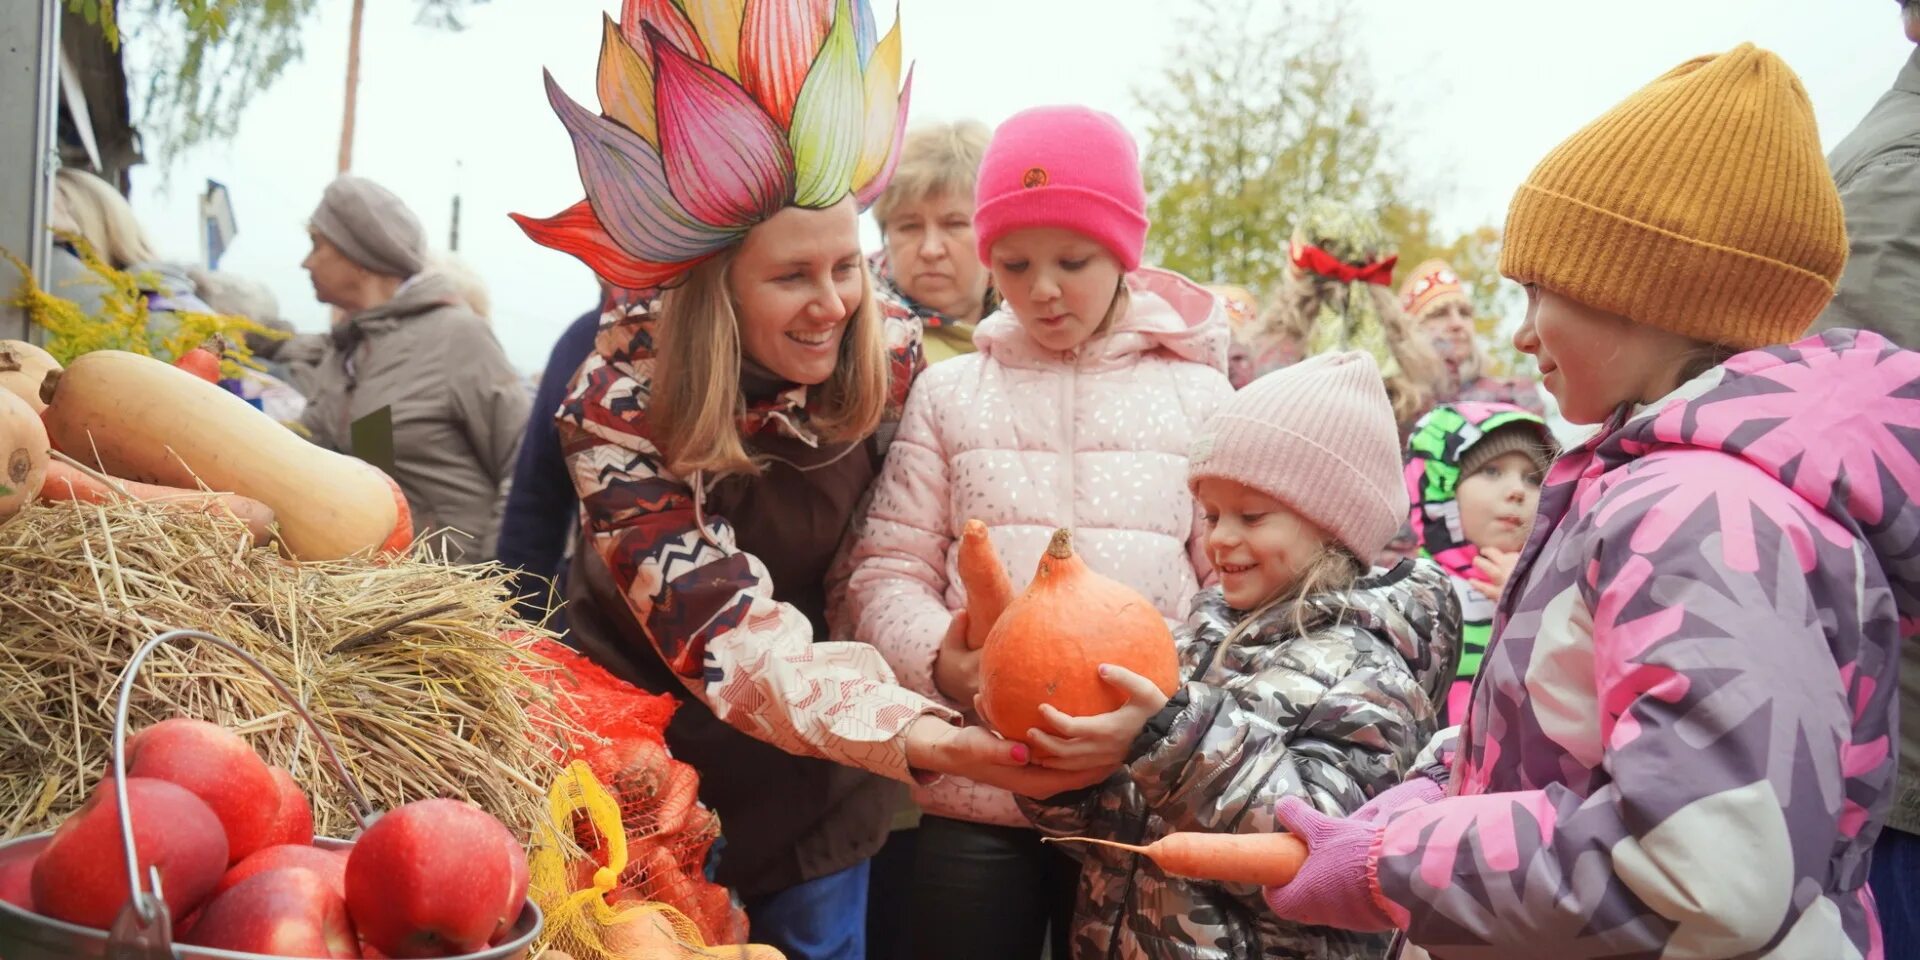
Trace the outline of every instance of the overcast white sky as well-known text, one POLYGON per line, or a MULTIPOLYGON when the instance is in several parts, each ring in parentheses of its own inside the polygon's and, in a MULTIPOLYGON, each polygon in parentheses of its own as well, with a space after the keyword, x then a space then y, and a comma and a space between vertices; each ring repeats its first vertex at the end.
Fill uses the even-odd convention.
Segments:
MULTIPOLYGON (((1838 141, 1889 86, 1910 53, 1893 0, 1616 0, 1564 3, 1538 0, 1373 0, 1350 4, 1378 87, 1391 103, 1419 179, 1434 186, 1443 225, 1454 230, 1501 220, 1513 187, 1549 148, 1598 113, 1681 60, 1750 40, 1777 51, 1800 73, 1811 95, 1826 146, 1838 141)), ((546 66, 577 101, 592 105, 602 9, 618 11, 618 0, 496 0, 471 12, 466 32, 446 33, 413 26, 413 2, 384 0, 367 4, 354 169, 403 195, 426 224, 437 249, 447 244, 453 194, 463 196, 459 253, 491 284, 497 333, 517 367, 540 369, 555 337, 596 296, 589 272, 573 258, 531 244, 505 213, 551 214, 581 198, 569 141, 544 100, 539 71, 546 66)), ((1141 135, 1145 127, 1130 91, 1153 80, 1166 62, 1169 28, 1188 0, 901 0, 906 56, 918 64, 912 109, 915 120, 975 117, 992 125, 1025 106, 1073 101, 1112 111, 1141 135)), ((240 233, 221 267, 267 282, 279 298, 283 315, 301 329, 323 330, 327 320, 298 264, 306 252, 305 220, 336 168, 350 3, 324 0, 306 39, 306 55, 249 108, 235 141, 191 152, 174 163, 166 190, 156 168, 136 169, 133 202, 164 255, 186 260, 198 256, 196 198, 208 177, 230 186, 240 233)))

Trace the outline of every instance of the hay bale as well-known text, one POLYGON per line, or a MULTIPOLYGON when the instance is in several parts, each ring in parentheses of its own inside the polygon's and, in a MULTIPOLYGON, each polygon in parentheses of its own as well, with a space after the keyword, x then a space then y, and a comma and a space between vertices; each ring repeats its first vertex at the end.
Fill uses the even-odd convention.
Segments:
MULTIPOLYGON (((514 616, 504 574, 496 567, 450 567, 421 555, 377 565, 362 561, 293 564, 247 542, 243 525, 233 519, 120 502, 106 505, 36 504, 0 524, 0 837, 46 830, 79 805, 107 767, 117 686, 132 652, 157 633, 176 628, 203 629, 258 657, 305 702, 377 809, 431 796, 462 797, 490 811, 527 838, 544 819, 544 795, 555 774, 552 695, 530 675, 552 665, 524 647, 546 632, 514 616), (528 631, 524 641, 502 640, 508 631, 528 631)), ((289 768, 313 799, 317 833, 348 837, 354 828, 348 802, 307 729, 267 683, 238 659, 212 645, 188 641, 157 649, 143 665, 131 706, 130 729, 182 714, 227 726, 249 740, 269 762, 289 768)))

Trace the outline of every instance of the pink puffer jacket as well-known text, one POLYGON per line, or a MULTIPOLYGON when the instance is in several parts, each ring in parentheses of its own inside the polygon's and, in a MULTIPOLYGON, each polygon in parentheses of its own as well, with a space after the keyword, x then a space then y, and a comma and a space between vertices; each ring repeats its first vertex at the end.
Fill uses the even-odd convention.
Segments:
MULTIPOLYGON (((1212 574, 1202 548, 1204 531, 1185 480, 1190 441, 1232 392, 1225 373, 1230 332, 1221 300, 1172 272, 1141 270, 1128 276, 1133 305, 1111 332, 1066 355, 1039 347, 1006 309, 981 322, 974 340, 979 352, 933 365, 917 380, 854 544, 848 596, 856 637, 879 648, 906 687, 947 703, 932 683, 933 662, 953 612, 965 605, 955 566, 959 534, 968 518, 983 520, 1017 590, 1024 590, 1055 528, 1072 528, 1077 549, 1091 568, 1142 591, 1171 622, 1184 619, 1189 600, 1212 574)), ((960 820, 1025 826, 1009 794, 952 777, 921 789, 916 798, 926 811, 960 820)))

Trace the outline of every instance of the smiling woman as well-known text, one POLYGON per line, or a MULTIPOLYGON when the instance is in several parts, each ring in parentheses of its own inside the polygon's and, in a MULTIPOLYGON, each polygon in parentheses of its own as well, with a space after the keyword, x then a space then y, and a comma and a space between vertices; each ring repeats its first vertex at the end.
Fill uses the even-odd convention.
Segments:
POLYGON ((585 521, 567 585, 570 635, 595 661, 647 690, 691 695, 667 736, 672 752, 701 773, 701 796, 727 824, 717 879, 742 893, 756 938, 796 960, 860 958, 868 859, 884 839, 898 787, 915 770, 956 773, 1043 795, 1089 780, 1024 766, 1025 754, 979 728, 959 729, 957 713, 903 687, 869 644, 826 642, 835 553, 875 472, 921 358, 919 325, 907 310, 875 295, 858 244, 857 213, 887 185, 904 115, 898 26, 881 38, 865 0, 627 2, 620 23, 605 22, 598 90, 603 114, 576 105, 549 80, 549 99, 573 138, 586 200, 549 219, 516 218, 535 241, 578 256, 610 284, 647 293, 609 312, 557 420, 585 521))

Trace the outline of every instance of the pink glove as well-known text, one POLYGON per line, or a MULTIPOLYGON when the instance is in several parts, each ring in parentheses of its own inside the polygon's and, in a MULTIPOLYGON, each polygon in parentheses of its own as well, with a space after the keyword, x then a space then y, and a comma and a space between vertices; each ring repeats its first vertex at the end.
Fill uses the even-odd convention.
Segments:
POLYGON ((1350 819, 1371 824, 1383 823, 1390 816, 1402 809, 1430 804, 1444 798, 1445 790, 1432 778, 1415 776, 1381 793, 1364 804, 1350 815, 1350 819))
MULTIPOLYGON (((1308 846, 1307 856, 1294 880, 1283 886, 1265 888, 1264 895, 1271 910, 1282 919, 1308 925, 1327 926, 1358 932, 1386 932, 1395 926, 1375 902, 1367 869, 1370 847, 1385 825, 1356 818, 1338 818, 1326 816, 1298 797, 1281 798, 1276 807, 1276 816, 1289 832, 1299 836, 1308 846)), ((1396 791, 1377 797, 1375 803, 1396 791)))

